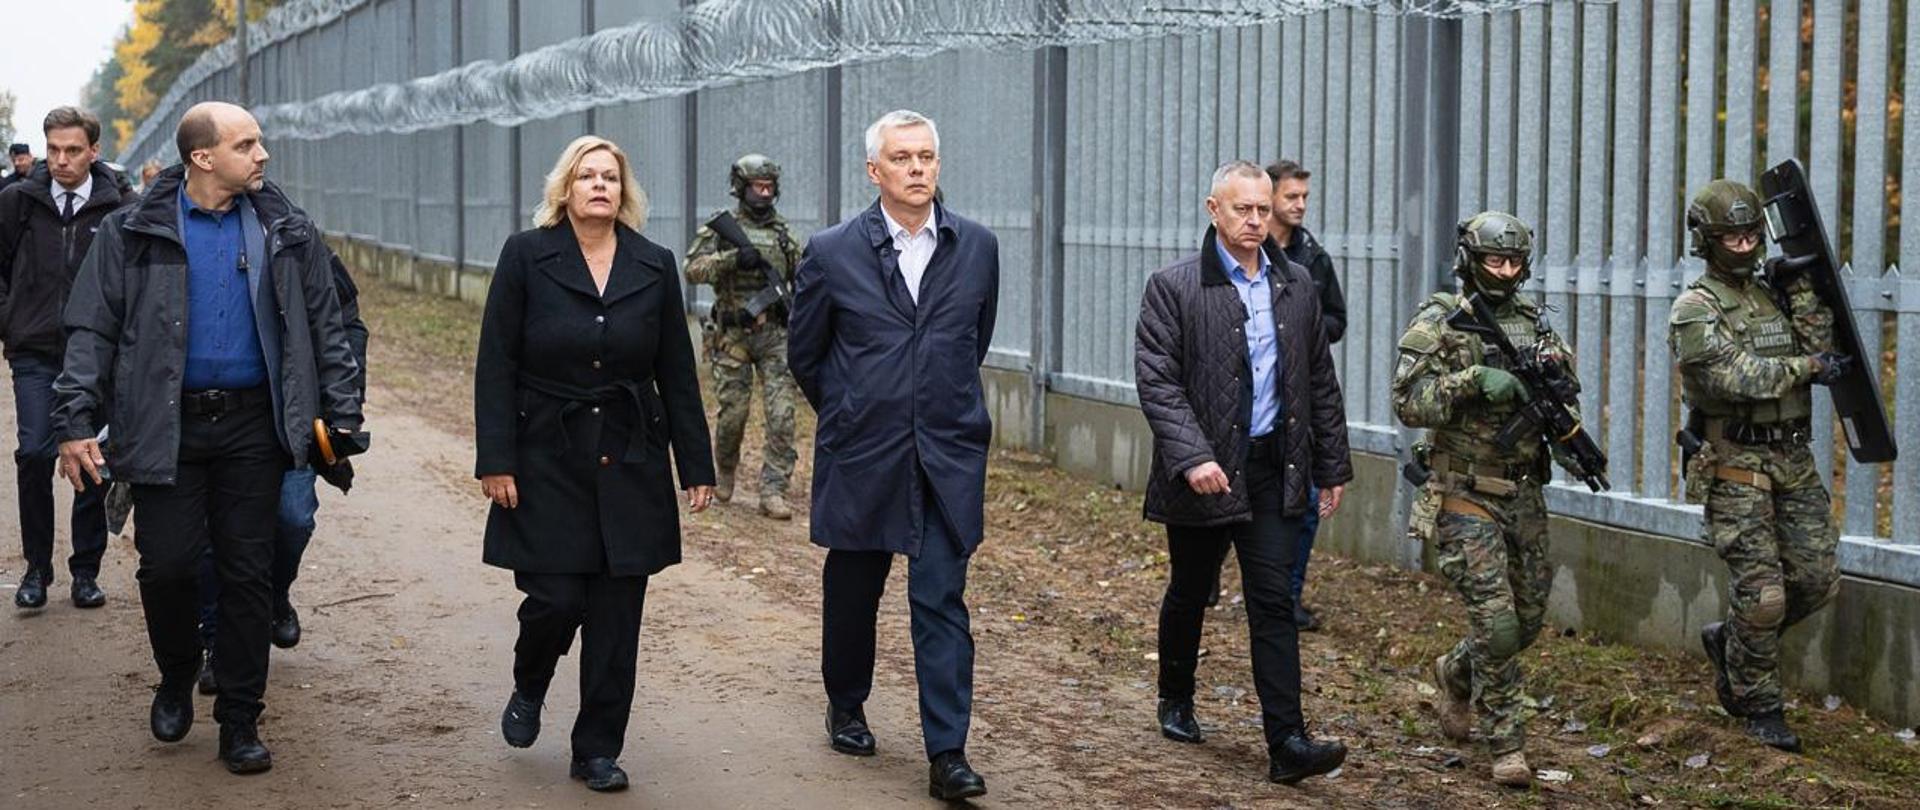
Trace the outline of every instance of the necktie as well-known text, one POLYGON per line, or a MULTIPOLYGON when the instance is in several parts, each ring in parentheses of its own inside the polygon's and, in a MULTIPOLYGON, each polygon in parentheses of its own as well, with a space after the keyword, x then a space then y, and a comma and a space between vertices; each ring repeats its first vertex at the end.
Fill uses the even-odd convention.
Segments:
POLYGON ((64 201, 62 213, 62 222, 66 223, 70 222, 74 214, 74 204, 77 193, 70 191, 64 192, 64 201))

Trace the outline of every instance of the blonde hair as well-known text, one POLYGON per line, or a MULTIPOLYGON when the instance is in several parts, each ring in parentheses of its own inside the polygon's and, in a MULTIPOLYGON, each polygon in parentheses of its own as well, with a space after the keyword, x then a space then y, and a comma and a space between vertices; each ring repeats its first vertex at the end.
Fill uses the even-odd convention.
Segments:
POLYGON ((542 200, 533 213, 533 225, 542 228, 554 227, 566 218, 566 202, 574 177, 585 157, 591 152, 604 149, 613 155, 618 165, 622 189, 616 220, 636 231, 643 231, 648 215, 649 205, 647 196, 636 180, 626 153, 615 142, 593 135, 586 135, 575 139, 562 152, 552 170, 546 175, 542 200))

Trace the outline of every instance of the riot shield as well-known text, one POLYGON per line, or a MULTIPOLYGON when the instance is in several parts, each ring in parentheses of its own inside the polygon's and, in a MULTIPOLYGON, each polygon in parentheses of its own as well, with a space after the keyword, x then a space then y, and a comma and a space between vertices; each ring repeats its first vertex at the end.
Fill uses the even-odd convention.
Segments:
POLYGON ((1875 375, 1880 358, 1864 354, 1847 289, 1840 276, 1840 265, 1816 205, 1802 165, 1797 159, 1788 159, 1769 170, 1760 178, 1769 235, 1787 260, 1803 268, 1818 294, 1834 312, 1834 350, 1856 359, 1848 373, 1828 387, 1836 415, 1841 420, 1852 457, 1860 463, 1881 463, 1894 461, 1897 451, 1875 375))

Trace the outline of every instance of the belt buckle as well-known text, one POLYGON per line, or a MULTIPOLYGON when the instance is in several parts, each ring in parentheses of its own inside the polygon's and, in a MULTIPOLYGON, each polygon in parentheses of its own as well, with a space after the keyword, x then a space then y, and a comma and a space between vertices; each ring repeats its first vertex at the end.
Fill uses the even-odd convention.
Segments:
POLYGON ((218 422, 230 408, 231 394, 224 390, 215 390, 202 393, 203 411, 209 422, 218 422))

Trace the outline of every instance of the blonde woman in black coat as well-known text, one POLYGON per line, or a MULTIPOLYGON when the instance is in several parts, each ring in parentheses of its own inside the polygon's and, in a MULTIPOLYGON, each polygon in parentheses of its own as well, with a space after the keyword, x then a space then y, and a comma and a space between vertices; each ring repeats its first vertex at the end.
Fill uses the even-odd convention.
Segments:
POLYGON ((524 593, 513 669, 515 688, 502 715, 502 735, 512 747, 530 747, 539 732, 540 711, 559 657, 570 649, 576 629, 582 641, 580 712, 573 725, 571 774, 595 790, 622 790, 628 779, 618 764, 634 690, 639 629, 647 578, 680 560, 679 505, 669 465, 669 450, 692 513, 709 506, 715 474, 674 256, 641 235, 647 204, 621 148, 606 139, 586 135, 569 144, 548 176, 532 229, 509 237, 496 265, 482 324, 475 379, 477 474, 492 505, 484 541, 484 562, 515 571, 516 586, 524 593))

